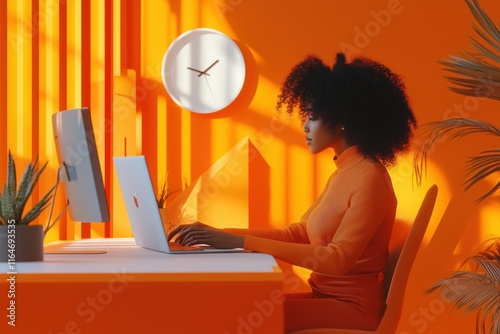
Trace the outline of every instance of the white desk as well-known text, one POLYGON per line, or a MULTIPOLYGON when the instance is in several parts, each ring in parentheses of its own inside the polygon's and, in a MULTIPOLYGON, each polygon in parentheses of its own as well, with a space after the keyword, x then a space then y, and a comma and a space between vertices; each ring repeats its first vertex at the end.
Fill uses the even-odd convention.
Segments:
POLYGON ((6 263, 0 263, 5 268, 1 271, 0 296, 2 313, 0 328, 0 333, 50 333, 54 334, 99 333, 212 333, 226 334, 241 333, 281 333, 283 329, 283 317, 282 274, 272 256, 256 253, 167 254, 141 248, 135 245, 133 239, 90 239, 79 241, 55 243, 49 247, 63 247, 67 249, 105 249, 107 254, 46 254, 43 262, 16 263, 17 274, 10 274, 6 263), (13 299, 15 303, 16 328, 8 325, 8 308, 13 299), (7 297, 11 289, 9 277, 15 277, 15 298, 7 297))

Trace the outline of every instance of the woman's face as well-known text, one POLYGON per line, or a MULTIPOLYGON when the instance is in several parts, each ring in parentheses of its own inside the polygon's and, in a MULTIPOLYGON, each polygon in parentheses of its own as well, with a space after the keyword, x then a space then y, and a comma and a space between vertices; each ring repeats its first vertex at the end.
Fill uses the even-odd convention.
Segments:
POLYGON ((325 124, 319 119, 314 117, 312 114, 309 114, 306 119, 302 130, 306 133, 306 143, 309 147, 311 153, 315 154, 323 151, 328 148, 335 148, 341 138, 342 137, 335 133, 338 132, 337 129, 333 131, 325 124))

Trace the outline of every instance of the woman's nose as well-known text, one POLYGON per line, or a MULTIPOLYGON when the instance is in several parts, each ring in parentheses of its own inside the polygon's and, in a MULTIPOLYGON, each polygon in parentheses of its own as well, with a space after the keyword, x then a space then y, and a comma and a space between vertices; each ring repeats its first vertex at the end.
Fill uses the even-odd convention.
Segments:
POLYGON ((303 131, 307 133, 309 132, 308 123, 307 119, 304 123, 303 127, 303 131))

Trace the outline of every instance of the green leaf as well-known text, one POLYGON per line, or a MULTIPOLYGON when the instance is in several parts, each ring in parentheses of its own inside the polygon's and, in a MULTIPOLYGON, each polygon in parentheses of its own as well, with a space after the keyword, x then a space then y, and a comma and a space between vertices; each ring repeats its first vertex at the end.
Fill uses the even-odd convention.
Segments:
POLYGON ((10 220, 14 219, 17 223, 17 217, 15 216, 14 203, 14 199, 9 196, 7 188, 7 184, 4 184, 2 199, 2 216, 3 218, 6 223, 10 220))
POLYGON ((16 174, 14 158, 9 150, 8 163, 8 170, 7 181, 4 185, 2 194, 0 196, 0 223, 5 224, 10 220, 14 220, 16 225, 28 224, 38 217, 41 212, 49 205, 52 198, 55 187, 52 187, 31 209, 24 217, 23 214, 25 207, 47 164, 46 162, 41 169, 37 169, 38 157, 32 162, 27 165, 22 176, 18 188, 17 185, 16 174))
POLYGON ((53 194, 52 194, 55 187, 52 187, 42 198, 37 204, 33 206, 31 210, 22 218, 19 224, 22 225, 26 225, 33 221, 36 218, 50 205, 50 201, 52 198, 53 194))
POLYGON ((49 199, 47 200, 43 200, 39 202, 34 206, 32 208, 21 220, 18 224, 21 225, 27 225, 39 216, 41 212, 47 208, 50 204, 49 199))
POLYGON ((8 159, 7 180, 6 186, 7 185, 6 189, 4 189, 4 194, 7 194, 8 198, 13 200, 15 197, 17 185, 16 182, 17 182, 16 173, 15 163, 12 155, 10 151, 9 150, 8 159))
POLYGON ((29 192, 33 185, 33 180, 35 169, 34 164, 29 163, 26 167, 22 176, 17 192, 15 201, 15 205, 18 215, 22 215, 25 205, 29 198, 29 192))
MULTIPOLYGON (((32 165, 33 167, 33 171, 34 175, 32 181, 31 181, 27 190, 26 197, 27 195, 26 200, 30 197, 35 187, 38 182, 39 178, 43 172, 47 165, 47 161, 40 170, 36 169, 35 165, 38 161, 38 157, 37 157, 32 165)), ((47 207, 45 206, 40 206, 40 213, 47 207)), ((46 196, 52 192, 54 188, 53 188, 44 196, 46 196)), ((24 201, 23 208, 24 210, 24 205, 26 201, 24 201)), ((35 207, 39 206, 38 205, 37 203, 34 207, 35 207)), ((22 202, 22 199, 19 201, 22 202)), ((22 211, 21 214, 22 216, 22 211)))
POLYGON ((0 224, 5 225, 6 225, 6 223, 3 219, 2 210, 2 193, 0 193, 0 224))

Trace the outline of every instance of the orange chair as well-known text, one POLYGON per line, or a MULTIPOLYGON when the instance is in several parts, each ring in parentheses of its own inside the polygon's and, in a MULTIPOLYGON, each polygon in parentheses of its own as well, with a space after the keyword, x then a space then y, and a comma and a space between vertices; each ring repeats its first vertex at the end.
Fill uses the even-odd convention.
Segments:
POLYGON ((438 190, 437 185, 432 185, 428 190, 423 200, 412 227, 401 250, 392 250, 389 258, 389 262, 384 272, 384 283, 388 288, 388 292, 386 301, 387 307, 385 312, 378 327, 375 331, 324 328, 320 329, 311 329, 295 331, 288 334, 314 334, 318 333, 327 334, 390 334, 395 333, 399 322, 402 310, 407 282, 410 274, 411 269, 425 233, 432 214, 437 196, 438 190))

